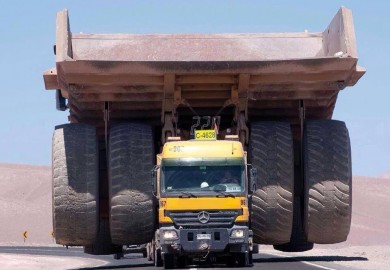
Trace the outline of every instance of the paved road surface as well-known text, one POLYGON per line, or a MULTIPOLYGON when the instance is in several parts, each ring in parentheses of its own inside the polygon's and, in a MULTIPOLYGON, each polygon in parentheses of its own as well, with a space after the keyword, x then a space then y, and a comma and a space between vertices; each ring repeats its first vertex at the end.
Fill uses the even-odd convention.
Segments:
MULTIPOLYGON (((267 250, 260 254, 254 255, 254 266, 247 269, 278 270, 288 269, 291 270, 321 270, 325 269, 332 270, 338 270, 367 269, 362 265, 367 263, 368 259, 364 256, 304 256, 295 254, 281 253, 275 252, 271 250, 267 250)), ((81 248, 71 248, 67 249, 62 247, 0 247, 0 254, 15 254, 36 255, 48 257, 64 257, 81 258, 86 261, 86 267, 72 269, 88 270, 111 269, 156 269, 152 264, 143 258, 141 254, 127 254, 120 260, 114 260, 112 256, 94 256, 83 253, 81 248), (101 263, 96 263, 95 259, 99 259, 101 263), (107 263, 102 266, 101 260, 107 263)), ((203 268, 211 268, 211 266, 189 266, 188 269, 203 268)), ((227 267, 221 266, 216 266, 220 269, 228 269, 227 267)))

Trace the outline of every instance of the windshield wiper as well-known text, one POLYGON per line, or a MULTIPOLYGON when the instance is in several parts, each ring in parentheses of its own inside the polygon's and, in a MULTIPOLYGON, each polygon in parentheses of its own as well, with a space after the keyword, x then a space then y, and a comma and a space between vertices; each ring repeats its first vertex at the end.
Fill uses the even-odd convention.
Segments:
POLYGON ((221 190, 213 190, 218 193, 216 196, 217 197, 230 197, 234 198, 236 197, 232 194, 221 190))
POLYGON ((181 194, 183 194, 178 197, 181 198, 191 198, 189 197, 197 198, 197 196, 192 193, 188 192, 180 191, 181 194))

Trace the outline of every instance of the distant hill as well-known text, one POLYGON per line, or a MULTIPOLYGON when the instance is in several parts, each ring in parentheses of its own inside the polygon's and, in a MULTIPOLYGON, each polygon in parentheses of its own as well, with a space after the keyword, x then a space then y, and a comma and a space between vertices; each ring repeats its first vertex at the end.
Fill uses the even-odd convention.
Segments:
POLYGON ((382 174, 378 177, 381 178, 390 179, 390 172, 386 172, 382 174))
POLYGON ((390 224, 390 179, 363 177, 357 177, 359 176, 353 178, 353 190, 352 227, 347 243, 353 245, 371 245, 390 244, 390 236, 389 232, 390 224))
MULTIPOLYGON (((52 230, 51 187, 51 168, 47 166, 37 166, 10 164, 0 164, 0 244, 5 245, 9 244, 16 245, 45 245, 54 244, 51 234, 52 230), (28 231, 28 237, 24 243, 22 235, 24 231, 28 231)), ((390 227, 390 177, 384 178, 354 177, 353 182, 353 214, 351 231, 347 242, 340 244, 340 246, 351 245, 385 245, 390 244, 390 235, 388 231, 390 227)), ((328 247, 335 247, 333 244, 328 247)))

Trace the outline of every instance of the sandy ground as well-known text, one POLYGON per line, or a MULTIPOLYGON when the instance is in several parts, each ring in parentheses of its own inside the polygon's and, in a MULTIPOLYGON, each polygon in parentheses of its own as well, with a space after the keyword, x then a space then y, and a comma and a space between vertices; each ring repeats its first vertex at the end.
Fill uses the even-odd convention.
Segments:
POLYGON ((390 245, 390 236, 389 232, 390 226, 390 179, 373 178, 363 177, 354 177, 353 182, 353 194, 352 225, 350 234, 347 241, 344 245, 352 246, 363 245, 390 245))
POLYGON ((322 262, 328 262, 331 264, 330 269, 338 269, 344 267, 362 270, 381 270, 390 269, 390 245, 380 246, 381 245, 360 246, 347 246, 343 247, 339 245, 333 245, 333 249, 325 248, 321 248, 321 246, 317 246, 313 249, 309 251, 300 253, 286 253, 274 250, 270 246, 260 251, 260 253, 263 252, 281 257, 288 257, 286 258, 294 257, 295 260, 304 261, 315 264, 318 264, 322 262))
POLYGON ((0 245, 47 245, 54 244, 54 240, 52 236, 51 184, 51 168, 47 166, 36 166, 5 164, 0 164, 0 245), (24 239, 23 234, 27 230, 27 239, 24 239))
MULTIPOLYGON (((55 245, 52 235, 51 198, 51 167, 8 164, 0 164, 0 246, 12 245, 25 246, 46 246, 55 245), (22 237, 27 230, 27 238, 22 237)), ((360 269, 390 269, 386 262, 390 262, 390 235, 388 231, 390 227, 390 180, 386 175, 377 178, 361 177, 354 177, 353 184, 353 214, 351 231, 347 242, 336 245, 326 245, 318 246, 312 251, 296 254, 300 256, 324 255, 329 256, 349 256, 366 257, 372 264, 367 268, 360 269)), ((61 258, 40 256, 16 255, 10 255, 0 254, 1 269, 30 269, 31 264, 37 265, 38 269, 66 269, 85 266, 85 260, 77 258, 61 258)), ((284 256, 290 256, 295 254, 279 253, 266 246, 265 251, 284 256)), ((98 260, 92 264, 99 264, 103 262, 98 260)), ((354 263, 346 261, 342 264, 354 263)))
POLYGON ((60 270, 70 269, 81 268, 92 266, 98 266, 105 265, 106 262, 96 259, 74 258, 55 256, 48 256, 17 254, 0 254, 0 259, 1 269, 6 270, 11 270, 15 269, 22 270, 32 270, 36 269, 49 270, 55 269, 60 270))

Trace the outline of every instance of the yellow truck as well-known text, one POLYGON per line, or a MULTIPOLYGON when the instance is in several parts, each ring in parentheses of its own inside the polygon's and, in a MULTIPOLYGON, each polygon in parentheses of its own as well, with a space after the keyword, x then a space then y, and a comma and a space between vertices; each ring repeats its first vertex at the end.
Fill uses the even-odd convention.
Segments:
MULTIPOLYGON (((156 197, 158 201, 158 222, 159 226, 152 246, 156 265, 162 264, 161 253, 166 267, 173 268, 175 263, 184 267, 189 259, 208 259, 212 261, 219 259, 228 260, 232 265, 236 260, 242 267, 251 264, 253 244, 253 234, 249 226, 248 189, 249 185, 246 154, 236 135, 237 141, 221 140, 216 140, 215 130, 202 130, 196 132, 195 140, 167 142, 164 146, 162 153, 157 157, 158 165, 155 169, 155 179, 154 184, 156 197), (202 137, 209 137, 205 141, 202 137), (211 136, 205 136, 208 132, 211 136)), ((252 168, 252 176, 255 170, 252 168)))
POLYGON ((338 95, 345 94, 346 88, 355 85, 366 71, 359 65, 351 10, 342 7, 324 30, 318 32, 233 34, 91 34, 71 32, 67 10, 58 12, 55 47, 55 66, 43 73, 45 88, 56 91, 56 109, 69 112, 69 123, 56 126, 53 137, 53 226, 56 243, 69 246, 83 246, 86 253, 98 255, 121 253, 124 246, 148 245, 149 259, 154 259, 156 264, 170 268, 189 260, 195 261, 204 258, 226 259, 230 264, 249 265, 253 244, 270 245, 281 251, 305 251, 313 248, 313 244, 332 244, 346 241, 351 224, 352 188, 351 148, 348 130, 344 122, 331 119, 338 95), (150 172, 155 165, 153 181, 152 186, 150 172))

